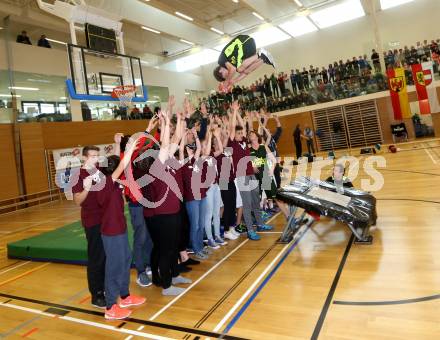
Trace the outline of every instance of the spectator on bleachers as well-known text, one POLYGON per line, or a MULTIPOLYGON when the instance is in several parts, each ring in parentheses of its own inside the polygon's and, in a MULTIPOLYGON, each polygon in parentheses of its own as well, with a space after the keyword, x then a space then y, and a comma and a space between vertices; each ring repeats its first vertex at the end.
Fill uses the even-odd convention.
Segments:
POLYGON ((27 37, 27 32, 23 30, 17 37, 16 40, 17 43, 28 44, 28 45, 32 45, 32 44, 28 36, 27 37))
POLYGON ((335 82, 336 70, 334 66, 332 65, 334 64, 329 64, 328 69, 329 80, 332 84, 333 83, 335 82))
POLYGON ((285 95, 286 89, 285 85, 285 81, 287 78, 284 74, 284 72, 280 72, 282 73, 279 73, 278 80, 277 78, 279 88, 280 90, 280 95, 283 96, 285 95))
POLYGON ((328 71, 323 65, 321 72, 321 78, 324 84, 327 84, 329 81, 328 71))
POLYGON ((264 75, 264 92, 266 97, 270 97, 272 96, 272 92, 271 88, 270 79, 266 76, 268 75, 264 75))
POLYGON ((417 42, 417 60, 418 62, 422 62, 423 59, 425 55, 425 51, 423 45, 419 42, 417 42))
POLYGON ((291 70, 290 77, 291 87, 292 85, 292 90, 295 95, 297 94, 297 84, 294 70, 292 68, 291 70))
POLYGON ((153 116, 153 114, 151 110, 148 106, 149 105, 145 105, 143 108, 142 113, 142 119, 151 119, 153 116))
POLYGON ((40 47, 49 48, 51 48, 51 46, 45 35, 43 34, 38 41, 38 44, 36 44, 40 47))
POLYGON ((418 53, 417 50, 414 46, 411 46, 410 54, 410 58, 409 63, 410 65, 417 64, 418 57, 418 53))
POLYGON ((308 90, 310 88, 309 81, 309 72, 305 69, 307 68, 303 67, 303 70, 301 74, 302 74, 302 81, 305 89, 308 90))
POLYGON ((279 97, 280 95, 278 87, 278 80, 274 73, 272 73, 270 80, 271 85, 273 94, 274 96, 279 97))
POLYGON ((316 87, 317 83, 316 82, 316 76, 315 67, 314 69, 313 65, 310 65, 308 72, 309 72, 310 79, 310 83, 311 87, 316 87))
POLYGON ((371 58, 375 72, 381 72, 380 59, 379 54, 375 51, 377 50, 373 49, 372 52, 371 58))
POLYGON ((304 89, 304 85, 302 75, 299 69, 296 69, 295 75, 296 83, 298 87, 298 92, 302 91, 304 89))

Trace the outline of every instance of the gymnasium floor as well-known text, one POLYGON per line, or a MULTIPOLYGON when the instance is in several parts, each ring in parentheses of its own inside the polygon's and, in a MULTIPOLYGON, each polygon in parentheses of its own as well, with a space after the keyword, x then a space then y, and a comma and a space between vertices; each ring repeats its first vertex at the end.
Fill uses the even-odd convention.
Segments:
MULTIPOLYGON (((132 291, 147 296, 147 304, 135 310, 131 319, 117 322, 105 322, 101 311, 90 307, 84 266, 26 262, 6 259, 6 243, 44 232, 79 219, 79 209, 70 202, 58 202, 6 215, 0 216, 0 338, 65 339, 76 338, 129 339, 142 337, 156 339, 214 339, 227 329, 224 338, 249 339, 432 339, 439 339, 440 330, 440 228, 440 141, 433 140, 398 145, 403 150, 395 154, 383 153, 388 165, 381 172, 385 180, 385 186, 374 195, 378 198, 378 226, 372 229, 374 244, 369 246, 352 244, 352 238, 346 227, 331 220, 323 219, 311 229, 307 230, 297 242, 286 245, 276 244, 279 233, 265 234, 260 242, 251 242, 242 237, 215 253, 210 260, 195 268, 188 276, 194 281, 185 294, 173 299, 161 296, 158 288, 139 288, 132 279, 132 291)), ((277 232, 282 231, 283 219, 279 214, 272 220, 277 232)), ((363 175, 354 181, 355 186, 359 185, 363 175)))

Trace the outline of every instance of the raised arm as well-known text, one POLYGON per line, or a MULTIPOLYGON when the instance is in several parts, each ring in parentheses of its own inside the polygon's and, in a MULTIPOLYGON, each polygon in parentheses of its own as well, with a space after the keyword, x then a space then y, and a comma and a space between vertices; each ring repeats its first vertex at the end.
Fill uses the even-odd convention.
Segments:
POLYGON ((179 160, 183 162, 185 158, 184 154, 185 144, 186 146, 187 133, 185 130, 182 138, 180 142, 179 153, 179 160))
POLYGON ((200 140, 197 134, 197 132, 195 128, 194 128, 191 130, 194 136, 194 138, 196 142, 196 149, 194 157, 196 161, 200 156, 201 152, 201 145, 200 140))
POLYGON ((203 148, 202 153, 203 156, 209 156, 211 152, 212 147, 212 137, 211 124, 208 129, 208 131, 206 137, 206 146, 203 148))
POLYGON ((236 101, 234 101, 231 106, 232 111, 232 115, 230 123, 229 132, 229 137, 232 142, 235 138, 235 130, 237 123, 237 118, 239 107, 238 102, 236 101))
POLYGON ((214 156, 217 157, 221 154, 222 154, 224 149, 223 147, 223 143, 221 139, 221 135, 222 133, 220 128, 216 128, 214 131, 214 135, 217 141, 217 142, 219 149, 219 150, 214 152, 214 156))
POLYGON ((264 131, 267 137, 265 144, 266 148, 268 148, 270 144, 272 137, 269 130, 266 128, 264 128, 264 131))
POLYGON ((111 176, 114 182, 115 181, 121 176, 121 175, 124 170, 131 161, 132 156, 134 151, 136 150, 139 139, 134 139, 130 138, 130 139, 126 146, 126 149, 122 158, 118 166, 114 171, 111 176))
POLYGON ((275 142, 277 143, 280 138, 282 133, 282 129, 280 121, 278 116, 276 115, 274 115, 274 119, 275 119, 277 125, 276 130, 272 137, 275 142))
POLYGON ((158 157, 161 162, 164 164, 169 157, 170 133, 170 120, 168 114, 166 114, 162 112, 160 112, 163 127, 161 135, 161 146, 158 157))
POLYGON ((117 133, 114 135, 114 139, 116 146, 114 151, 114 155, 119 156, 120 156, 121 151, 120 146, 121 140, 124 135, 123 133, 117 133))

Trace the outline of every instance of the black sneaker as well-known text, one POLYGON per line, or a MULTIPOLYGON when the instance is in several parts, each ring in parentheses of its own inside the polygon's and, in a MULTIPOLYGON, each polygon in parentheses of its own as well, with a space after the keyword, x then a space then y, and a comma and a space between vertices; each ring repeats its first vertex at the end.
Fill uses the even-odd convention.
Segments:
POLYGON ((97 294, 96 296, 92 296, 91 304, 95 307, 98 308, 105 308, 106 306, 106 302, 105 298, 103 294, 97 294))
POLYGON ((243 224, 242 223, 238 224, 235 228, 235 231, 240 234, 245 233, 247 233, 247 227, 243 224))
POLYGON ((183 262, 183 265, 187 266, 192 265, 196 265, 200 264, 200 261, 195 260, 191 258, 190 257, 187 261, 183 262))
POLYGON ((192 269, 191 267, 187 267, 185 264, 181 263, 178 264, 178 269, 179 273, 186 273, 191 271, 192 269))

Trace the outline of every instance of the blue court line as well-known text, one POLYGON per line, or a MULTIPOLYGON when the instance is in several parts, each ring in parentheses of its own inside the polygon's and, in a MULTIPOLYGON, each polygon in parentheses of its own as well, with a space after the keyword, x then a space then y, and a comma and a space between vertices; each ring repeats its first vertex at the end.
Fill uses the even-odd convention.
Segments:
POLYGON ((277 264, 266 277, 257 288, 254 293, 250 296, 246 302, 242 307, 236 314, 225 328, 222 333, 222 335, 227 334, 240 318, 256 297, 269 281, 275 273, 280 267, 292 251, 295 249, 299 242, 310 228, 311 227, 307 227, 302 233, 298 239, 293 243, 287 251, 282 257, 277 264))

